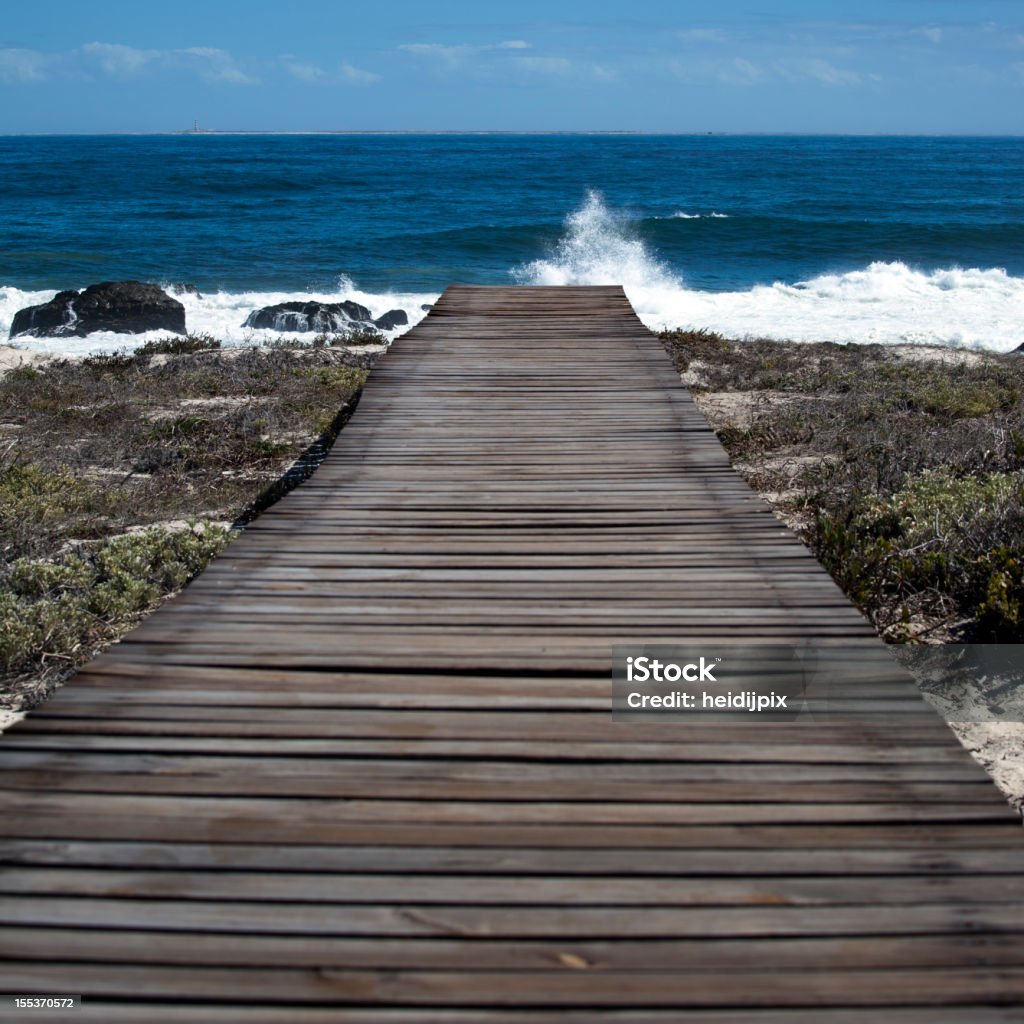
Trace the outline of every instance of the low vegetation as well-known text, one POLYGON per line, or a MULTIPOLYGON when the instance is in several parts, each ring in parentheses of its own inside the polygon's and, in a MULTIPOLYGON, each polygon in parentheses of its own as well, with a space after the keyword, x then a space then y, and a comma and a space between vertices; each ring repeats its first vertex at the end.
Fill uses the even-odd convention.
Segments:
POLYGON ((8 706, 30 706, 42 700, 59 678, 104 645, 110 643, 201 571, 228 541, 227 529, 196 524, 183 529, 149 528, 139 532, 74 546, 49 559, 19 559, 5 566, 0 601, 0 658, 10 690, 0 696, 8 706))
POLYGON ((894 641, 1023 641, 1024 637, 1024 362, 1019 355, 998 356, 925 349, 729 340, 708 332, 664 332, 662 339, 739 469, 796 530, 885 637, 894 641))
MULTIPOLYGON (((210 337, 171 338, 130 353, 16 368, 0 382, 0 705, 29 707, 102 646, 114 640, 201 570, 244 522, 315 468, 353 407, 374 355, 363 347, 379 338, 324 335, 306 343, 288 339, 259 349, 224 349, 210 337)), ((885 637, 893 641, 1024 640, 1024 359, 922 349, 728 340, 708 332, 665 332, 663 341, 741 472, 791 524, 885 637)))
POLYGON ((184 337, 148 344, 137 352, 19 367, 0 378, 0 688, 0 703, 16 706, 37 702, 61 679, 198 573, 229 539, 232 524, 240 524, 313 469, 352 410, 372 358, 340 343, 222 350, 216 338, 184 337))

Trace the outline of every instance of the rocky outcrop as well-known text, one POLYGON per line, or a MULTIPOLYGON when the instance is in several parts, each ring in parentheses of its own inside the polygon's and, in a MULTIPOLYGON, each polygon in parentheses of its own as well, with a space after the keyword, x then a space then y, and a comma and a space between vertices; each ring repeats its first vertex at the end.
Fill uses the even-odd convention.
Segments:
POLYGON ((408 324, 408 316, 404 310, 400 309, 394 309, 387 312, 373 321, 375 326, 379 329, 385 331, 389 331, 408 324))
POLYGON ((372 323, 372 317, 369 309, 352 301, 330 303, 294 301, 263 307, 252 312, 244 322, 243 327, 281 331, 302 332, 312 331, 321 332, 332 332, 345 331, 353 323, 372 323))
POLYGON ((159 286, 133 281, 119 281, 91 285, 81 292, 72 290, 60 292, 47 303, 22 309, 15 314, 10 331, 10 337, 23 336, 50 337, 73 336, 82 337, 98 331, 133 334, 159 330, 185 335, 185 311, 182 304, 168 295, 159 286))
POLYGON ((78 333, 71 328, 78 320, 73 308, 73 302, 81 295, 77 290, 61 291, 47 303, 24 308, 16 312, 13 318, 9 334, 11 338, 19 336, 56 336, 78 333))

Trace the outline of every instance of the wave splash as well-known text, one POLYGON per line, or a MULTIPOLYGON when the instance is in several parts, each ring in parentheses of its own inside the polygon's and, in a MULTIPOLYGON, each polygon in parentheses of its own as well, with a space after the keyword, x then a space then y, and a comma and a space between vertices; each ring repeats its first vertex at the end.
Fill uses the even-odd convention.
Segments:
POLYGON ((635 291, 650 288, 680 288, 682 282, 649 253, 643 241, 630 233, 629 220, 621 215, 617 215, 606 206, 599 192, 590 191, 581 207, 568 215, 565 222, 565 231, 550 258, 536 260, 511 270, 512 276, 519 283, 541 285, 599 285, 620 284, 635 291))
POLYGON ((549 285, 621 284, 642 321, 651 329, 710 329, 730 337, 753 337, 806 342, 831 341, 846 343, 924 344, 1008 352, 1024 342, 1024 278, 1012 277, 1002 268, 947 268, 923 272, 900 262, 871 262, 865 269, 837 274, 824 274, 805 281, 759 285, 744 291, 712 292, 690 289, 649 251, 642 240, 631 233, 629 220, 609 210, 598 193, 590 192, 582 206, 567 217, 564 234, 550 256, 513 269, 512 276, 519 283, 549 285))

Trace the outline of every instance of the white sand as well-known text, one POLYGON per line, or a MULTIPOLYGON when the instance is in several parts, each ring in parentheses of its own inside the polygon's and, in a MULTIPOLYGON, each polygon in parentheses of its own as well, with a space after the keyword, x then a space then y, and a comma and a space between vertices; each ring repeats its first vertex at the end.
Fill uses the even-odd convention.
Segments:
POLYGON ((4 708, 0 708, 0 732, 4 731, 11 726, 22 720, 25 716, 26 712, 18 712, 4 708))
POLYGON ((1024 722, 1011 721, 1005 722, 971 723, 951 723, 951 728, 963 745, 986 770, 1012 805, 1024 814, 1024 722))
POLYGON ((12 345, 0 345, 0 376, 11 370, 21 366, 34 366, 52 360, 53 356, 42 352, 32 351, 12 345))

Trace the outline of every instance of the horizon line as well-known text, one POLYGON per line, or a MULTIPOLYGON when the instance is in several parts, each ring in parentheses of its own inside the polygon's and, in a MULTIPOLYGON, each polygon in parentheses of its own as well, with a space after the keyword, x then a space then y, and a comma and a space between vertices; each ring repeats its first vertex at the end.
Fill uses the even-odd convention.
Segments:
POLYGON ((258 135, 358 135, 469 136, 506 135, 513 136, 611 135, 616 136, 687 137, 703 138, 710 137, 754 138, 761 137, 828 138, 968 138, 1013 139, 1024 138, 1024 133, 930 132, 826 132, 778 130, 770 131, 676 131, 633 129, 226 129, 177 129, 82 131, 0 132, 0 138, 84 137, 224 136, 258 135))

